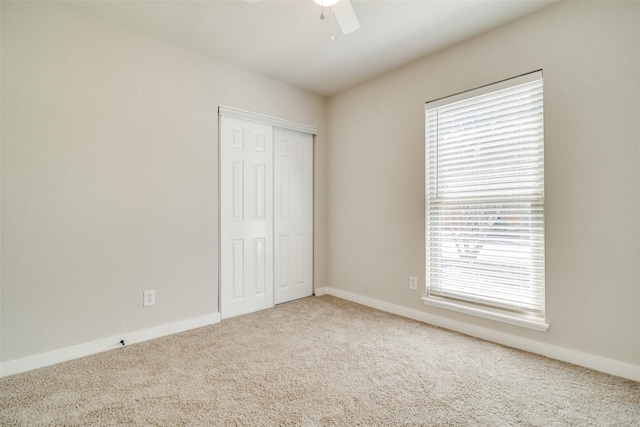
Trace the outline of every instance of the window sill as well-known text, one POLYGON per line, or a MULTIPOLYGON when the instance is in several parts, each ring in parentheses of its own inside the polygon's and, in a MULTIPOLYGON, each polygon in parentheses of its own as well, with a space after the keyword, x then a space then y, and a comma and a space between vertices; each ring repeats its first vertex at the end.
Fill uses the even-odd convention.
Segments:
POLYGON ((433 306, 488 319, 535 330, 544 332, 548 330, 549 326, 543 319, 486 307, 481 307, 466 303, 448 300, 431 296, 426 297, 422 297, 423 302, 427 305, 433 306))

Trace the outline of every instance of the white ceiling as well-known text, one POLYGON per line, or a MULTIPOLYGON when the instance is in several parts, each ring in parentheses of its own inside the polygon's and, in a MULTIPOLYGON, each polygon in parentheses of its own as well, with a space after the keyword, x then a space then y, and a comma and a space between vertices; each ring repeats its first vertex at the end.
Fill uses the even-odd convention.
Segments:
POLYGON ((338 24, 334 23, 335 41, 331 42, 331 15, 320 21, 321 8, 311 0, 269 1, 250 3, 245 0, 188 0, 86 1, 55 1, 60 5, 140 33, 145 34, 220 61, 240 67, 324 96, 330 96, 423 57, 553 4, 554 0, 412 0, 351 0, 361 26, 360 30, 348 35, 341 34, 338 24))

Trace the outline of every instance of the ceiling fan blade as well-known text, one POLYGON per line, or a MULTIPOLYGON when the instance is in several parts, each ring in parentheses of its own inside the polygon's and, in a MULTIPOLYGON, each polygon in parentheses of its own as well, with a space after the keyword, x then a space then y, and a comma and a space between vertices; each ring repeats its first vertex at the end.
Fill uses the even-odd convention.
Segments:
POLYGON ((349 34, 359 29, 360 25, 351 4, 349 0, 342 0, 333 6, 332 5, 333 12, 341 28, 343 34, 349 34))

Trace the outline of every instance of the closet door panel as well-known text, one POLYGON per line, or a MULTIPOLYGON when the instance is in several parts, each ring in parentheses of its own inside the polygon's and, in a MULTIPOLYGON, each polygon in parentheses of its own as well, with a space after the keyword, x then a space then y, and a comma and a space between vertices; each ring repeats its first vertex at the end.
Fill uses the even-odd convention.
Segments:
POLYGON ((267 308, 273 306, 273 136, 273 127, 252 121, 222 116, 220 120, 220 309, 222 319, 267 308))
POLYGON ((274 218, 274 238, 277 243, 274 251, 275 275, 274 299, 276 304, 282 303, 312 295, 313 291, 313 135, 280 128, 274 128, 274 204, 276 208, 274 218))

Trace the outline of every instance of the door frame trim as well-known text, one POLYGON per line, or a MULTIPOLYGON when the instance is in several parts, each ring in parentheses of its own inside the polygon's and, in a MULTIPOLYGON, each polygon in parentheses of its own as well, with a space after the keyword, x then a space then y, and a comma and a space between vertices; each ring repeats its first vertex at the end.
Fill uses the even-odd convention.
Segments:
POLYGON ((287 129, 309 134, 316 136, 317 134, 317 127, 286 120, 247 111, 230 107, 219 105, 218 108, 218 112, 220 116, 239 118, 258 122, 280 128, 287 129))

